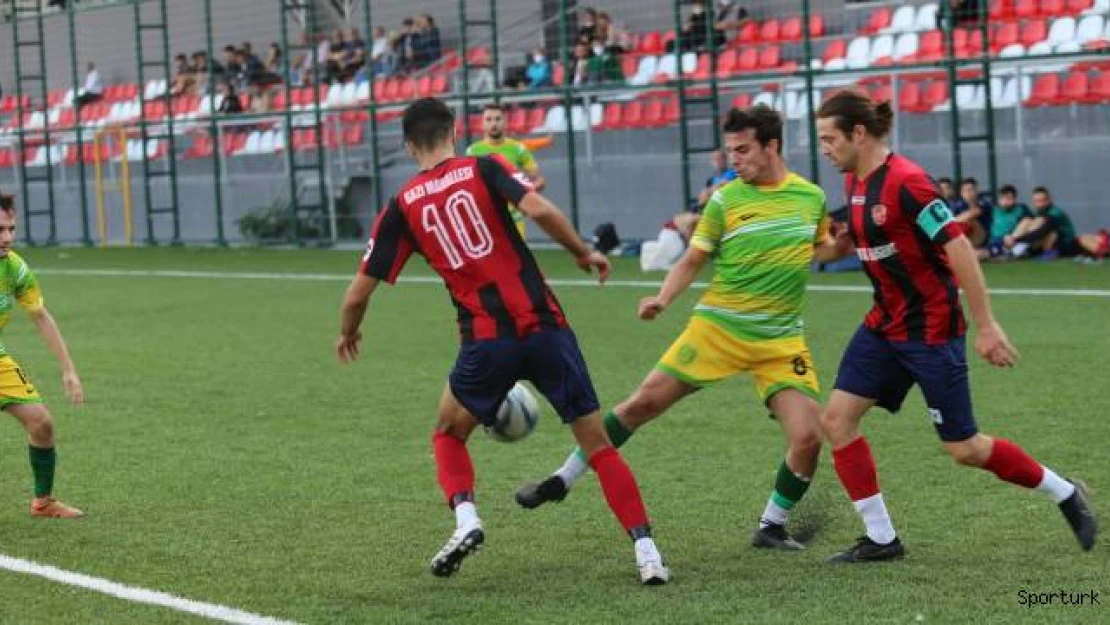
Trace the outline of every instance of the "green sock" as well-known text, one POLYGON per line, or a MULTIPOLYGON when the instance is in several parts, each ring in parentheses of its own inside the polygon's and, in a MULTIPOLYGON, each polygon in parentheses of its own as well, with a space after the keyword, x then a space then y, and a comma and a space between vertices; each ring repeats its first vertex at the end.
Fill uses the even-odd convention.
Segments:
POLYGON ((49 496, 52 492, 56 462, 56 455, 55 448, 41 448, 30 445, 29 450, 29 457, 34 479, 34 490, 36 498, 49 496))
MULTIPOLYGON (((614 447, 619 448, 632 436, 633 432, 620 422, 615 412, 611 410, 604 415, 603 423, 609 438, 614 447)), ((576 448, 574 453, 583 461, 588 461, 584 453, 580 448, 576 448)))
POLYGON ((809 479, 804 479, 795 474, 788 466, 785 459, 780 466, 777 474, 772 499, 776 505, 787 511, 791 510, 802 498, 808 489, 810 484, 809 479))

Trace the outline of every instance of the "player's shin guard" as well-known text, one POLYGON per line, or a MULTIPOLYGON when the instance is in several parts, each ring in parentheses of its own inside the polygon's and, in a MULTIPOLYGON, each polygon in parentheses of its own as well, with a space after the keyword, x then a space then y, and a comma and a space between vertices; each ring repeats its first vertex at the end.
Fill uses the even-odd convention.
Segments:
POLYGON ((866 525, 868 537, 877 544, 890 544, 896 537, 890 518, 880 493, 876 466, 868 442, 861 436, 846 445, 832 452, 835 470, 842 484, 852 500, 855 507, 866 525))
POLYGON ((646 534, 648 526, 648 520, 645 508, 638 486, 630 469, 616 449, 612 447, 605 447, 591 455, 589 459, 590 465, 598 476, 606 501, 623 527, 635 540, 646 534))
POLYGON ((473 502, 474 480, 474 469, 465 442, 444 432, 436 431, 433 437, 434 456, 437 469, 437 478, 449 506, 454 509, 459 502, 473 502))
POLYGON ((52 493, 56 462, 55 447, 43 448, 29 445, 29 459, 34 479, 34 492, 36 498, 47 497, 52 493))

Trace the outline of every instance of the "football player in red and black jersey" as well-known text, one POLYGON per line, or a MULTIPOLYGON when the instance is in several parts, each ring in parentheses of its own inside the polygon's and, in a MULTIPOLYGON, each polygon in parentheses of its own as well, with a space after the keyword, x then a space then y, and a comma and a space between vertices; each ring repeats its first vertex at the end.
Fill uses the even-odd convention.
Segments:
POLYGON ((642 583, 652 585, 665 583, 670 575, 652 539, 646 511, 634 476, 607 436, 587 367, 560 305, 516 227, 508 206, 514 205, 575 257, 577 265, 587 271, 597 270, 603 283, 611 269, 605 256, 589 249, 560 210, 534 190, 526 177, 498 155, 456 157, 453 113, 444 103, 431 97, 414 102, 403 114, 402 125, 406 148, 422 170, 405 184, 376 219, 360 270, 348 289, 341 311, 341 329, 335 350, 343 363, 357 359, 362 335, 359 329, 371 296, 381 280, 392 284, 413 252, 422 255, 445 282, 457 312, 461 346, 440 403, 433 444, 439 484, 456 517, 457 528, 430 564, 436 576, 450 576, 486 538, 474 504, 474 471, 465 441, 479 424, 492 424, 506 395, 518 380, 528 380, 545 396, 572 431, 598 477, 609 506, 632 539, 642 583))
POLYGON ((890 103, 875 103, 863 95, 845 90, 826 101, 817 113, 818 133, 824 155, 845 174, 849 207, 848 232, 874 289, 874 305, 846 348, 832 393, 822 416, 822 426, 833 449, 834 468, 868 530, 853 546, 831 558, 839 563, 893 559, 905 554, 879 491, 876 467, 869 445, 857 427, 863 416, 876 404, 895 413, 914 383, 922 389, 930 417, 946 451, 960 464, 985 469, 1005 481, 1047 493, 1058 505, 1084 550, 1092 549, 1098 529, 1081 483, 1068 480, 1036 461, 1015 443, 979 432, 972 409, 965 349, 966 326, 957 284, 963 289, 976 330, 975 351, 994 366, 1009 367, 1017 362, 1018 354, 992 313, 987 289, 975 252, 927 173, 915 162, 890 150, 884 142, 894 120, 890 103))

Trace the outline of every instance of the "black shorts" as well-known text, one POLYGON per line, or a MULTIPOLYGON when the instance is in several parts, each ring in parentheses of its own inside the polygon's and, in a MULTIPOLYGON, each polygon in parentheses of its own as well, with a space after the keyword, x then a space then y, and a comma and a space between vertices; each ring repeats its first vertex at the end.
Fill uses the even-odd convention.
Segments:
POLYGON ((529 380, 554 408, 565 424, 599 410, 600 405, 574 333, 568 329, 537 332, 521 338, 475 341, 461 345, 455 365, 449 376, 450 389, 458 401, 484 425, 492 424, 508 391, 520 380, 529 380))

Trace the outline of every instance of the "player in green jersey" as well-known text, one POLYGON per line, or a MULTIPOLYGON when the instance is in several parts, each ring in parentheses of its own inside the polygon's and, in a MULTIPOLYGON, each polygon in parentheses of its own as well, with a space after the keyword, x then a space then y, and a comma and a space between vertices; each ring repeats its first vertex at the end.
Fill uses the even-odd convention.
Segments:
MULTIPOLYGON (((466 156, 482 156, 492 154, 499 154, 515 167, 527 175, 532 186, 537 192, 541 192, 546 185, 546 181, 531 151, 522 143, 505 135, 506 127, 505 110, 501 104, 491 103, 484 107, 482 120, 484 137, 467 148, 466 156)), ((515 206, 510 206, 510 212, 523 239, 526 234, 526 223, 523 216, 515 206)))
MULTIPOLYGON (((33 516, 59 518, 78 518, 85 513, 52 498, 56 459, 52 417, 34 386, 17 363, 0 342, 0 408, 14 417, 22 424, 28 435, 30 462, 34 478, 34 496, 30 510, 33 516)), ((16 304, 28 313, 61 365, 63 386, 67 396, 76 405, 83 403, 83 390, 77 373, 57 324, 45 306, 36 278, 25 261, 11 249, 15 239, 16 215, 12 197, 0 194, 0 334, 10 321, 12 311, 16 304)))
MULTIPOLYGON (((640 301, 639 318, 652 321, 692 284, 700 268, 712 258, 716 266, 711 285, 695 308, 687 327, 634 393, 605 416, 604 421, 613 444, 619 447, 639 427, 658 416, 684 397, 729 377, 748 372, 754 376, 759 397, 779 421, 788 443, 787 455, 778 470, 774 488, 752 541, 753 546, 796 550, 804 547, 785 530, 790 512, 807 491, 821 451, 819 385, 803 334, 802 315, 811 260, 837 257, 838 241, 831 235, 823 190, 788 170, 782 156, 782 116, 766 106, 729 112, 723 127, 726 151, 739 178, 716 191, 707 205, 686 253, 668 274, 658 294, 640 301)), ((541 482, 524 485, 516 493, 517 502, 527 509, 564 498, 575 481, 587 471, 586 461, 577 449, 555 473, 541 482)))

